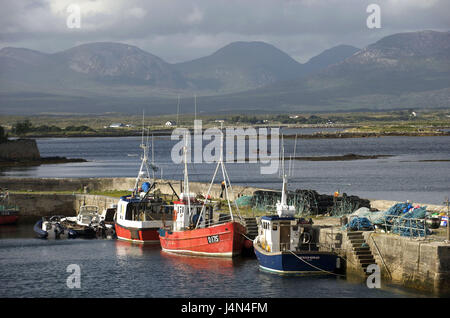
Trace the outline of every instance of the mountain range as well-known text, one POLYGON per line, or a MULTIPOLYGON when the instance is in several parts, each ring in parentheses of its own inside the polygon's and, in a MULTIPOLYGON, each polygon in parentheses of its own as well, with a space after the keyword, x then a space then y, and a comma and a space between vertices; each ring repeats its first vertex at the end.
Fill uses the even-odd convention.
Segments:
POLYGON ((200 111, 209 113, 266 111, 271 112, 354 110, 371 110, 405 108, 440 108, 449 106, 450 96, 450 32, 420 31, 387 36, 362 49, 346 45, 335 46, 301 64, 274 46, 264 42, 233 42, 210 55, 186 62, 171 64, 152 54, 128 44, 103 42, 83 44, 61 52, 49 54, 23 48, 6 47, 0 50, 0 113, 7 114, 54 112, 77 113, 81 112, 98 113, 114 111, 139 113, 143 108, 156 114, 176 113, 176 96, 182 95, 182 112, 193 112, 192 96, 196 93, 200 111))

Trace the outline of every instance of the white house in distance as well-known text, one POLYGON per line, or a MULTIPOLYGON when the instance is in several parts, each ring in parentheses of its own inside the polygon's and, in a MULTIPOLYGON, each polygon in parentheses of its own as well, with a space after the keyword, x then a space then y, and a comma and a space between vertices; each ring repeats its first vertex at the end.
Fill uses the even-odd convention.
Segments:
POLYGON ((126 126, 125 124, 121 123, 114 123, 110 125, 109 124, 109 128, 122 128, 126 126))
POLYGON ((165 124, 166 127, 172 127, 176 125, 176 122, 174 121, 167 121, 165 124))

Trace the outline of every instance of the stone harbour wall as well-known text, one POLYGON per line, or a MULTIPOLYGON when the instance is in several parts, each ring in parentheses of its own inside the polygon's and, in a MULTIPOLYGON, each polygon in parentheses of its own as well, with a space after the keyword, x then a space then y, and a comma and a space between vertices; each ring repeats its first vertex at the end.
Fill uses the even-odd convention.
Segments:
MULTIPOLYGON (((380 233, 372 231, 365 231, 363 236, 370 249, 375 260, 381 271, 382 284, 387 283, 429 292, 439 295, 450 295, 450 244, 438 241, 413 239, 393 234, 380 233)), ((320 242, 323 246, 322 250, 335 252, 345 260, 347 277, 365 279, 367 278, 359 263, 357 258, 352 249, 352 245, 346 234, 340 227, 329 227, 320 229, 320 242)))
MULTIPOLYGON (((5 178, 0 178, 0 187, 9 189, 11 191, 28 191, 32 192, 43 191, 69 191, 78 192, 86 190, 87 192, 94 191, 125 190, 125 191, 133 189, 135 184, 136 178, 11 178, 7 177, 5 178)), ((172 194, 173 192, 169 184, 170 183, 178 195, 180 194, 181 184, 181 180, 162 180, 156 179, 157 187, 163 194, 172 194)), ((240 195, 252 195, 254 191, 260 189, 252 187, 232 186, 232 194, 228 187, 230 199, 233 200, 240 195)), ((189 183, 190 192, 202 194, 206 195, 210 183, 194 182, 189 183)), ((221 191, 221 184, 215 183, 212 187, 210 192, 212 197, 219 198, 221 191)), ((225 199, 225 192, 223 196, 225 199)))
POLYGON ((367 232, 363 233, 367 243, 370 247, 377 263, 381 268, 383 278, 390 279, 391 282, 405 286, 426 291, 432 291, 438 294, 450 294, 450 245, 443 242, 420 240, 412 239, 393 234, 367 232))
POLYGON ((0 160, 11 161, 9 160, 21 161, 36 160, 40 159, 40 153, 37 146, 35 139, 18 139, 16 140, 10 140, 6 142, 0 144, 0 160))

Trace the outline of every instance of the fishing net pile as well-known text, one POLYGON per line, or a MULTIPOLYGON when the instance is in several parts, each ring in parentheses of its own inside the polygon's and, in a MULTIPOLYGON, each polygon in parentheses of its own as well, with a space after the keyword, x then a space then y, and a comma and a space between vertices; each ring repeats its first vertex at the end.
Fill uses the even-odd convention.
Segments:
POLYGON ((353 231, 364 231, 373 230, 374 228, 373 224, 370 222, 368 218, 364 217, 355 217, 351 219, 349 223, 344 226, 344 228, 353 231))
MULTIPOLYGON (((297 215, 311 215, 328 214, 334 216, 340 216, 351 213, 361 207, 370 207, 370 201, 356 196, 348 196, 344 193, 341 197, 335 197, 331 195, 319 194, 317 191, 304 189, 298 189, 295 191, 288 191, 287 204, 295 206, 297 215)), ((275 209, 277 202, 281 200, 281 192, 277 191, 258 190, 253 193, 252 200, 252 208, 259 211, 271 211, 275 209)))
POLYGON ((431 230, 425 228, 426 206, 421 207, 419 206, 414 207, 409 203, 397 203, 389 208, 387 211, 372 212, 368 209, 360 208, 351 215, 357 218, 367 218, 372 224, 381 228, 388 232, 398 234, 402 236, 413 237, 423 236, 431 234, 431 230))
POLYGON ((426 229, 425 225, 426 207, 418 207, 410 210, 402 215, 402 217, 394 220, 391 232, 398 234, 402 236, 410 236, 414 237, 423 236, 431 234, 430 230, 426 229))
POLYGON ((251 207, 253 203, 253 196, 245 195, 243 195, 235 200, 235 204, 236 203, 238 207, 246 207, 250 206, 251 207))

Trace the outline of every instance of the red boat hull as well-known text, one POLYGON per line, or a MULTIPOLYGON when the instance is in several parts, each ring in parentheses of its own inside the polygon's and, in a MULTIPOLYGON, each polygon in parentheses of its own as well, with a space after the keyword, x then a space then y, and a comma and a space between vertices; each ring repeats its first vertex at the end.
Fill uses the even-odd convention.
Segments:
POLYGON ((1 216, 0 217, 0 225, 15 224, 17 221, 19 217, 18 215, 3 215, 1 216))
POLYGON ((244 226, 236 222, 228 222, 223 224, 197 229, 173 232, 161 229, 159 237, 163 251, 168 252, 190 255, 221 257, 233 257, 241 254, 244 243, 244 235, 247 232, 244 226))
POLYGON ((159 243, 159 234, 158 232, 159 228, 136 228, 124 227, 116 223, 115 226, 117 238, 123 240, 139 243, 151 244, 155 244, 159 243))

